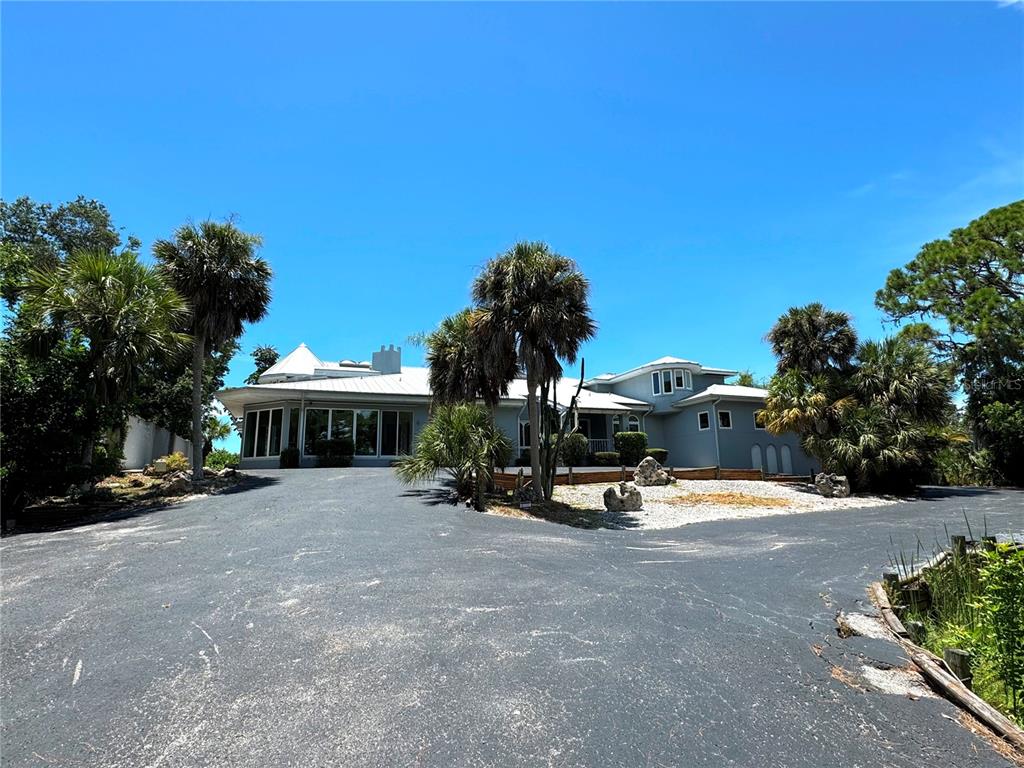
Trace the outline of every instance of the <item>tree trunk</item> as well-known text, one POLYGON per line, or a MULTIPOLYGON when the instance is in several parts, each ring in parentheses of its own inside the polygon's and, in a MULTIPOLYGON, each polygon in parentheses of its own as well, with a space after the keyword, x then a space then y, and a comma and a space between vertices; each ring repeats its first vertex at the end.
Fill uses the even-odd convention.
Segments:
POLYGON ((543 500, 543 494, 540 455, 540 421, 538 412, 537 391, 537 384, 534 370, 533 359, 528 361, 527 372, 527 398, 528 416, 530 424, 530 450, 531 472, 531 486, 534 499, 538 501, 543 500))
POLYGON ((196 334, 194 345, 192 367, 193 380, 192 395, 192 481, 203 480, 203 414, 202 389, 205 358, 205 334, 196 334))

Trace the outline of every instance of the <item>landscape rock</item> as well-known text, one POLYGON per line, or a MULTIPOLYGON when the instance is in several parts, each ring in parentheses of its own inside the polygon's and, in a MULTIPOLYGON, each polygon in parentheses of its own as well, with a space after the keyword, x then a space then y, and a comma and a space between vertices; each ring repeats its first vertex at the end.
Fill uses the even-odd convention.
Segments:
POLYGON ((137 488, 145 486, 145 481, 138 477, 133 477, 129 479, 128 484, 130 487, 137 488))
POLYGON ((191 488, 191 484, 190 480, 182 475, 178 475, 165 483, 162 487, 161 492, 165 495, 182 495, 188 492, 191 488))
POLYGON ((634 481, 637 486, 659 486, 668 485, 676 482, 674 478, 662 468, 660 464, 652 457, 648 456, 641 461, 634 473, 634 481))
POLYGON ((849 481, 846 476, 824 473, 820 473, 815 476, 814 481, 815 487, 822 496, 828 498, 845 498, 850 496, 851 490, 849 481))
POLYGON ((237 474, 237 470, 231 467, 225 467, 215 474, 220 478, 228 477, 233 477, 237 474))
POLYGON ((158 459, 152 464, 152 468, 151 473, 157 475, 161 475, 165 474, 170 470, 166 461, 162 459, 158 459))
POLYGON ((641 493, 634 485, 623 482, 619 484, 618 492, 614 487, 607 488, 603 497, 604 505, 609 512, 634 512, 642 509, 643 501, 641 493))

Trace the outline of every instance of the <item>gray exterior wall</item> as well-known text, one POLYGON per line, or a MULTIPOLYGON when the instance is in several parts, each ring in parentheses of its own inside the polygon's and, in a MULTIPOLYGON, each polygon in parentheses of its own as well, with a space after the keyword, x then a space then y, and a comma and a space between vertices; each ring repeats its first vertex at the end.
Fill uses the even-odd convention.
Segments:
MULTIPOLYGON (((725 382, 725 375, 700 374, 692 373, 693 389, 674 389, 670 395, 654 395, 652 383, 652 370, 623 381, 610 385, 610 391, 628 397, 650 403, 653 407, 655 413, 670 413, 674 403, 698 393, 713 384, 721 384, 725 382)), ((674 370, 670 365, 656 370, 674 370)), ((678 367, 687 369, 686 365, 678 367)))

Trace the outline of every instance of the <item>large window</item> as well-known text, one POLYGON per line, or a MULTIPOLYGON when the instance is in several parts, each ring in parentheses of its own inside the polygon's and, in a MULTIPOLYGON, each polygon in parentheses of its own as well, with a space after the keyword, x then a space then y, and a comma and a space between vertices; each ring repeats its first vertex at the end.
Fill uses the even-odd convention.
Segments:
POLYGON ((674 384, 676 389, 691 389, 693 388, 691 371, 684 369, 674 369, 674 384))
POLYGON ((303 452, 307 455, 316 455, 316 445, 318 441, 327 439, 329 432, 329 424, 330 410, 321 408, 307 408, 305 414, 305 427, 303 452))
POLYGON ((722 411, 718 411, 718 416, 719 426, 723 429, 732 429, 731 411, 724 410, 722 411))
POLYGON ((355 412, 356 419, 355 426, 355 454, 362 456, 372 456, 377 455, 379 422, 379 412, 374 410, 360 410, 355 412))
POLYGON ((638 416, 634 415, 630 415, 627 422, 628 426, 627 431, 632 432, 640 432, 640 420, 638 416))
POLYGON ((279 456, 281 445, 283 408, 276 408, 248 412, 245 417, 243 447, 243 458, 279 456))
POLYGON ((698 419, 698 430, 703 431, 710 429, 710 415, 709 411, 701 411, 697 413, 698 419))
POLYGON ((667 395, 673 393, 673 374, 671 370, 665 370, 661 372, 662 376, 662 393, 667 395))
POLYGON ((341 439, 354 440, 354 416, 352 410, 346 410, 332 409, 331 414, 330 435, 332 439, 341 439))
POLYGON ((381 411, 381 447, 380 452, 382 456, 391 456, 406 455, 410 453, 411 446, 412 416, 411 412, 387 411, 381 411))
POLYGON ((653 372, 652 375, 652 387, 654 395, 661 395, 661 376, 659 372, 653 372))

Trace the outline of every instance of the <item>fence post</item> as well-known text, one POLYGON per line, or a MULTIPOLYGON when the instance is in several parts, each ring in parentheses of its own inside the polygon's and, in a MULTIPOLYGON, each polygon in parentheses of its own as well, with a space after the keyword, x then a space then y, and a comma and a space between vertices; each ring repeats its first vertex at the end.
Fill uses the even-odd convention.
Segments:
POLYGON ((625 482, 625 465, 622 465, 620 469, 620 482, 625 482))
POLYGON ((962 558, 966 556, 967 546, 966 536, 962 535, 954 535, 950 537, 954 557, 958 558, 962 558))
POLYGON ((715 469, 715 479, 720 481, 721 477, 721 470, 720 466, 716 466, 715 469))
POLYGON ((972 657, 968 652, 955 648, 943 648, 943 659, 953 673, 968 689, 972 688, 973 681, 972 666, 972 657))
POLYGON ((575 485, 573 474, 573 470, 571 466, 569 467, 568 468, 568 484, 571 485, 575 485))

